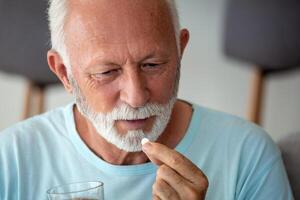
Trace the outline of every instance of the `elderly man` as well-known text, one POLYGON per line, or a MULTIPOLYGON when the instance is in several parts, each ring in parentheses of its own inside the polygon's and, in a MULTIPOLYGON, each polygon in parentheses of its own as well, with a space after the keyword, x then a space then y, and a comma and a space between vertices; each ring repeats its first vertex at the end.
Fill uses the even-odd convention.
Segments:
POLYGON ((237 200, 248 199, 272 199, 285 200, 292 199, 290 188, 278 149, 264 131, 254 125, 232 116, 205 108, 176 98, 180 74, 180 64, 183 53, 189 39, 189 32, 185 29, 180 30, 175 3, 171 0, 87 0, 81 1, 51 0, 49 14, 52 48, 48 53, 48 62, 51 69, 62 82, 66 90, 74 95, 75 102, 63 108, 59 108, 16 125, 3 131, 0 135, 0 199, 6 200, 21 199, 46 199, 46 190, 54 186, 67 183, 97 180, 104 182, 105 199, 110 200, 125 199, 129 200, 152 199, 196 200, 207 199, 237 200), (142 138, 148 138, 151 142, 141 145, 142 138))

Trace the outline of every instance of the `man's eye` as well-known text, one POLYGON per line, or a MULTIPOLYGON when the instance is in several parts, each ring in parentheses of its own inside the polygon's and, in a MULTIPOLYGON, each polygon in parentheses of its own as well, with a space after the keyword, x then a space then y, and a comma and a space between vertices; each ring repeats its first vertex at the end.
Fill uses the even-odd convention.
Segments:
POLYGON ((113 74, 116 70, 111 70, 107 71, 100 73, 98 74, 105 75, 109 75, 113 74))
POLYGON ((91 76, 94 78, 99 79, 109 77, 117 74, 119 71, 118 69, 113 69, 115 70, 110 70, 99 73, 92 74, 91 76))
POLYGON ((153 67, 157 66, 159 64, 153 63, 147 63, 145 64, 144 65, 144 66, 153 67))
POLYGON ((160 64, 158 63, 146 63, 142 65, 142 68, 154 69, 160 66, 160 64))

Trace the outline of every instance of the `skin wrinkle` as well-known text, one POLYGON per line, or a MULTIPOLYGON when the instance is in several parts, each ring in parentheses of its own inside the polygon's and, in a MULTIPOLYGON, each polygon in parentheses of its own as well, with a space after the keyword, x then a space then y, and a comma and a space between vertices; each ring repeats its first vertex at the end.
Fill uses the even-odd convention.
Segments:
MULTIPOLYGON (((136 41, 139 35, 144 35, 148 35, 148 33, 153 33, 153 29, 158 32, 158 34, 162 35, 162 32, 174 31, 171 22, 168 12, 164 12, 161 14, 160 10, 163 10, 158 6, 162 6, 158 3, 155 5, 151 3, 147 5, 155 12, 151 12, 152 16, 149 17, 156 17, 156 20, 154 22, 153 18, 146 17, 144 21, 145 25, 143 25, 142 33, 140 34, 137 31, 136 35, 137 37, 131 37, 135 39, 132 41, 125 41, 123 37, 120 41, 117 40, 111 41, 108 43, 115 43, 119 44, 123 42, 124 43, 136 43, 136 41), (162 23, 167 26, 157 26, 162 23), (157 20, 162 22, 156 23, 157 20), (151 5, 154 6, 154 8, 151 8, 151 5), (149 23, 146 22, 149 21, 149 23)), ((135 10, 136 5, 140 5, 137 3, 133 3, 132 2, 133 6, 128 6, 128 9, 122 9, 121 13, 107 14, 105 12, 101 14, 103 19, 110 18, 107 20, 110 20, 109 27, 102 23, 102 28, 103 32, 105 32, 105 30, 113 28, 113 30, 117 29, 121 29, 124 31, 124 35, 131 35, 132 31, 133 33, 137 30, 141 30, 139 29, 140 23, 136 21, 136 16, 134 15, 130 19, 131 23, 130 24, 123 22, 119 22, 125 14, 129 15, 131 13, 122 13, 122 11, 125 12, 128 10, 135 10), (120 28, 120 24, 125 26, 120 28), (128 24, 128 27, 125 25, 128 24)), ((74 22, 77 22, 71 26, 74 27, 77 25, 85 24, 86 25, 75 30, 81 32, 91 32, 85 29, 94 30, 88 27, 94 27, 95 23, 99 21, 96 16, 90 18, 94 21, 88 20, 82 16, 76 16, 78 12, 74 8, 74 11, 71 11, 69 15, 73 18, 72 14, 76 13, 74 22)), ((93 33, 94 37, 102 41, 102 45, 106 43, 106 38, 105 34, 101 31, 93 33)), ((80 11, 84 13, 93 13, 84 6, 80 5, 80 11)), ((112 6, 116 7, 115 11, 120 9, 116 8, 118 7, 118 3, 115 4, 112 2, 113 5, 107 5, 107 7, 112 6)), ((74 6, 73 0, 70 4, 70 10, 72 10, 74 6)), ((164 8, 168 8, 164 1, 154 1, 156 2, 164 2, 164 8)), ((164 41, 167 43, 171 43, 167 37, 164 41)), ((113 33, 122 34, 117 31, 112 31, 113 33)), ((92 7, 91 9, 97 10, 97 7, 92 7)), ((69 22, 68 20, 65 27, 68 27, 69 22)), ((68 41, 70 36, 66 37, 67 42, 68 41)), ((154 41, 154 43, 158 43, 158 41, 154 41)), ((132 49, 131 47, 127 49, 132 49)))
MULTIPOLYGON (((70 1, 66 0, 50 0, 50 4, 48 12, 49 16, 49 26, 51 33, 51 38, 52 46, 53 50, 57 51, 62 57, 66 65, 68 73, 72 72, 71 71, 71 66, 69 57, 66 45, 65 36, 66 36, 65 31, 65 24, 68 22, 70 10, 70 1)), ((180 56, 182 49, 179 48, 180 44, 180 27, 179 18, 176 6, 175 0, 160 0, 167 5, 167 10, 168 10, 167 14, 171 17, 171 21, 176 37, 175 36, 178 53, 180 56)), ((88 3, 87 1, 72 1, 73 5, 79 4, 88 3)), ((89 1, 92 6, 93 1, 89 1)), ((159 20, 165 19, 169 19, 166 17, 159 20)), ((139 3, 139 1, 134 1, 135 3, 139 3)), ((151 1, 152 4, 155 0, 151 1)), ((107 9, 110 8, 106 5, 107 9)), ((158 11, 159 9, 153 9, 158 11)))

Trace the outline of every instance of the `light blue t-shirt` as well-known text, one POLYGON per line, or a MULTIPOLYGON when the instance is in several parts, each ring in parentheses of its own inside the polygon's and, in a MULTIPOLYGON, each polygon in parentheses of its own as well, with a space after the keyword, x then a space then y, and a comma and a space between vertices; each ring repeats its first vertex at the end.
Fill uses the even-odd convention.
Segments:
MULTIPOLYGON (((73 103, 63 108, 59 108, 44 114, 19 123, 12 127, 0 132, 0 200, 40 200, 47 199, 46 191, 51 187, 68 183, 98 180, 104 182, 105 200, 111 200, 150 200, 152 196, 152 185, 155 180, 157 167, 153 163, 125 166, 111 165, 98 157, 89 149, 81 139, 76 131, 73 113, 73 103)), ((209 182, 209 187, 205 200, 288 200, 293 199, 287 177, 278 148, 264 131, 256 126, 239 118, 199 106, 193 105, 193 116, 186 134, 175 149, 183 154, 199 167, 207 175, 209 182)))

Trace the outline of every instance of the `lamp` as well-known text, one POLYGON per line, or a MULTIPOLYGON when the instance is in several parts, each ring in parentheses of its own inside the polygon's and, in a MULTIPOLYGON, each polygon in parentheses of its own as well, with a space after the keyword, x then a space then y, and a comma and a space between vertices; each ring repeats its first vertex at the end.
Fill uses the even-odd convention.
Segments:
POLYGON ((48 2, 45 0, 26 0, 25 2, 22 0, 0 0, 0 70, 7 73, 12 74, 19 75, 26 78, 27 82, 27 91, 25 97, 23 118, 26 118, 33 114, 34 109, 36 113, 40 113, 43 111, 44 103, 44 97, 45 89, 49 86, 59 83, 58 79, 52 74, 48 67, 46 55, 48 50, 49 36, 47 24, 47 16, 46 11, 48 2), (36 99, 36 103, 32 103, 34 99, 36 99))
POLYGON ((264 89, 264 81, 267 75, 279 72, 288 71, 300 67, 300 0, 228 0, 225 19, 224 46, 224 52, 229 57, 252 63, 254 68, 253 75, 251 97, 249 108, 249 119, 256 123, 261 123, 261 114, 264 89))

